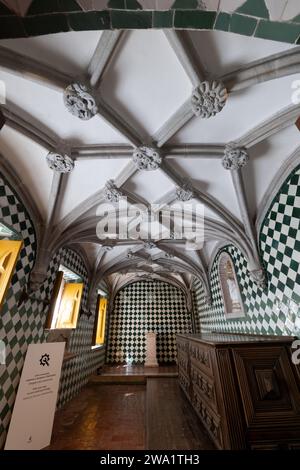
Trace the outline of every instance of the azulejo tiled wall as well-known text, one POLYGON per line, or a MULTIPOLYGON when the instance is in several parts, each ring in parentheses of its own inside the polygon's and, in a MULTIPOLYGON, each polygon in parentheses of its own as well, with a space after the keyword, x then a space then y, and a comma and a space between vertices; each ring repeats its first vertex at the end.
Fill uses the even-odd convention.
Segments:
POLYGON ((216 255, 210 274, 212 303, 210 307, 205 303, 203 286, 199 282, 195 282, 195 309, 199 315, 201 330, 206 331, 216 330, 220 331, 265 334, 292 334, 299 335, 298 330, 293 327, 296 317, 300 315, 300 167, 296 167, 285 182, 269 208, 261 227, 260 234, 260 249, 262 258, 268 278, 268 288, 264 290, 260 289, 252 280, 247 269, 247 261, 241 252, 235 247, 230 245, 222 249, 230 254, 234 263, 246 314, 245 318, 230 320, 225 318, 223 302, 218 271, 218 263, 220 252, 216 255))
POLYGON ((143 363, 146 355, 145 333, 149 331, 157 332, 157 358, 160 363, 176 362, 176 333, 191 333, 191 317, 187 311, 185 296, 181 290, 169 284, 159 281, 139 281, 125 287, 117 293, 110 319, 107 349, 107 363, 143 363))
MULTIPOLYGON (((0 339, 4 340, 6 347, 6 365, 0 365, 0 449, 3 445, 9 424, 26 352, 29 344, 45 341, 44 326, 47 312, 42 301, 29 299, 18 306, 18 302, 24 287, 26 284, 35 259, 36 245, 34 228, 28 214, 16 195, 0 175, 0 220, 16 230, 22 236, 24 244, 3 305, 0 311, 0 339)), ((104 349, 96 350, 91 350, 92 335, 94 322, 94 317, 81 316, 77 328, 71 335, 69 350, 78 355, 64 364, 62 374, 58 405, 62 405, 79 391, 86 382, 90 374, 104 362, 104 349)), ((61 263, 74 270, 84 278, 85 288, 83 296, 83 305, 86 305, 87 293, 87 272, 82 260, 76 252, 66 249, 61 249, 54 257, 49 265, 47 278, 41 289, 41 300, 48 299, 51 294, 59 264, 61 263)))
POLYGON ((33 36, 61 32, 84 30, 122 29, 173 28, 179 28, 206 30, 212 29, 232 32, 243 35, 269 39, 291 43, 299 43, 300 29, 300 0, 75 0, 23 0, 19 2, 12 0, 0 0, 0 38, 33 36))

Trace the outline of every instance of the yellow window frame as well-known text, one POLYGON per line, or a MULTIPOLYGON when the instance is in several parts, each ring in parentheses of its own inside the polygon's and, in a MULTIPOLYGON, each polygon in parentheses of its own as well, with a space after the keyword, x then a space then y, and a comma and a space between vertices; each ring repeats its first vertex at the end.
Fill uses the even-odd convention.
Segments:
POLYGON ((3 302, 14 270, 23 244, 22 240, 0 240, 0 308, 3 302))
POLYGON ((108 301, 108 299, 99 295, 98 298, 98 306, 96 320, 96 326, 94 334, 94 345, 97 346, 103 345, 105 340, 105 335, 106 317, 108 301))
POLYGON ((79 314, 80 306, 81 299, 84 285, 81 283, 65 283, 59 310, 57 323, 56 325, 56 329, 72 328, 76 328, 79 314))

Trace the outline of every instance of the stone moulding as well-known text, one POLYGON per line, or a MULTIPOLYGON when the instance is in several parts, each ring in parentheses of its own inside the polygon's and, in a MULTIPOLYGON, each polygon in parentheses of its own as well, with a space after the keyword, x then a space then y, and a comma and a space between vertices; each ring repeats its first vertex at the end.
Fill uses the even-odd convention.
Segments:
POLYGON ((116 203, 122 198, 123 194, 115 184, 113 180, 109 180, 105 185, 104 190, 104 197, 107 202, 116 203))
POLYGON ((259 287, 264 290, 267 286, 267 280, 265 271, 261 268, 262 269, 258 269, 250 271, 250 274, 254 281, 258 286, 259 287))
POLYGON ((191 101, 192 110, 195 116, 202 118, 209 118, 214 116, 220 112, 225 105, 227 98, 227 91, 223 83, 219 81, 213 80, 215 81, 204 81, 199 84, 193 91, 191 101))
POLYGON ((69 173, 73 171, 74 167, 74 162, 71 157, 70 157, 66 154, 62 154, 55 152, 49 152, 46 158, 47 163, 49 168, 54 171, 61 173, 69 173))
POLYGON ((98 107, 90 89, 85 85, 81 83, 71 83, 64 91, 64 103, 68 111, 73 115, 77 117, 82 120, 89 120, 96 115, 98 111, 98 107))
POLYGON ((149 250, 156 248, 156 244, 154 242, 150 241, 144 241, 143 244, 144 249, 151 249, 149 250))
POLYGON ((159 150, 151 147, 142 146, 136 148, 133 153, 133 161, 139 170, 144 170, 148 171, 155 170, 159 168, 162 162, 162 158, 159 150))
POLYGON ((192 199, 193 197, 193 188, 190 182, 191 181, 186 180, 188 181, 183 181, 182 185, 177 187, 176 188, 176 198, 177 200, 182 202, 186 202, 192 199))
POLYGON ((247 164, 249 160, 249 156, 246 149, 245 148, 236 146, 236 144, 232 143, 230 143, 226 145, 222 162, 223 167, 228 170, 238 170, 243 167, 247 164))

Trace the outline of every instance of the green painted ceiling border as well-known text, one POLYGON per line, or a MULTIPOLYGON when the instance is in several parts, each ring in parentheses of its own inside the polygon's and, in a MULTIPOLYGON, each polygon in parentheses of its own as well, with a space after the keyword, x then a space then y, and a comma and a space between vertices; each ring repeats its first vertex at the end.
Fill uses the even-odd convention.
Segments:
POLYGON ((300 20, 299 16, 288 22, 272 21, 263 17, 257 17, 245 13, 243 7, 232 13, 198 10, 200 9, 172 9, 164 11, 135 9, 108 9, 97 11, 82 11, 79 7, 78 10, 50 12, 34 14, 29 11, 27 16, 22 17, 0 10, 0 39, 28 37, 72 31, 128 29, 156 29, 169 28, 193 30, 220 30, 250 37, 255 37, 293 44, 300 44, 300 20))

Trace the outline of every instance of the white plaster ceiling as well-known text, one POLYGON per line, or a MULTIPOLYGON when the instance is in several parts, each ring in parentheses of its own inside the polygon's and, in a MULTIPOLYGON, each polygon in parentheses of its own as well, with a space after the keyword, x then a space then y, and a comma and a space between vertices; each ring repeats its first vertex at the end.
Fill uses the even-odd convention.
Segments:
POLYGON ((154 203, 160 196, 174 188, 174 186, 167 176, 166 177, 159 168, 156 172, 138 172, 128 181, 124 187, 130 191, 140 196, 150 203, 154 203))
MULTIPOLYGON (((190 98, 193 85, 163 31, 134 31, 125 33, 101 79, 100 89, 103 99, 142 135, 146 144, 151 145, 151 136, 190 98)), ((265 82, 230 94, 223 110, 214 117, 207 119, 193 118, 169 139, 166 145, 181 144, 224 144, 238 139, 284 108, 291 105, 292 82, 300 78, 299 74, 265 82)), ((2 71, 0 62, 0 79, 5 82, 8 102, 17 106, 20 114, 26 120, 30 115, 36 124, 73 146, 104 144, 109 146, 117 144, 130 145, 129 140, 98 115, 85 122, 70 114, 64 106, 62 92, 25 75, 17 75, 6 69, 2 71)), ((203 69, 213 78, 220 77, 252 61, 265 58, 272 54, 292 50, 294 46, 221 32, 199 32, 188 32, 195 49, 195 54, 203 69)), ((34 38, 0 41, 0 45, 31 58, 73 77, 73 81, 80 80, 84 76, 101 35, 99 32, 72 32, 34 38)), ((27 187, 31 196, 36 202, 42 216, 46 221, 53 173, 48 167, 45 160, 48 150, 6 125, 0 133, 0 151, 10 162, 27 187)), ((249 149, 250 161, 243 171, 251 217, 255 215, 267 188, 283 162, 299 144, 299 133, 295 126, 289 127, 249 149)), ((131 160, 123 158, 83 158, 76 161, 74 171, 69 174, 54 219, 55 224, 67 220, 77 206, 102 189, 108 179, 116 179, 131 160)), ((181 155, 166 160, 179 176, 189 178, 196 188, 223 204, 242 225, 242 220, 230 173, 222 168, 221 160, 208 154, 198 158, 181 155)), ((154 171, 137 171, 126 181, 122 189, 149 203, 159 200, 175 188, 174 182, 161 169, 154 171)), ((114 261, 125 259, 129 249, 138 249, 151 256, 165 253, 159 249, 146 250, 133 244, 117 246, 103 256, 103 268, 114 261)), ((93 241, 82 244, 92 267, 97 257, 99 247, 93 241)), ((208 236, 205 255, 207 260, 217 242, 208 236)), ((196 263, 200 261, 195 253, 187 252, 186 256, 196 263)), ((218 221, 222 219, 207 208, 205 214, 218 221)), ((175 251, 184 252, 183 244, 173 244, 175 251)), ((152 263, 154 269, 160 266, 152 263)))
POLYGON ((14 169, 17 175, 26 185, 37 205, 42 214, 47 215, 48 201, 50 193, 52 178, 51 172, 48 167, 46 161, 47 150, 10 127, 6 126, 2 130, 0 136, 0 153, 7 158, 14 169))
POLYGON ((73 210, 77 204, 83 201, 101 189, 109 179, 113 179, 115 176, 129 160, 120 160, 114 159, 111 161, 105 160, 101 166, 99 164, 99 160, 78 161, 76 165, 77 167, 77 171, 72 172, 69 176, 66 184, 65 193, 62 203, 58 212, 58 220, 73 210))
POLYGON ((189 97, 192 89, 191 83, 162 31, 145 31, 132 31, 125 40, 123 46, 119 48, 107 72, 104 77, 101 89, 105 97, 114 107, 130 117, 131 122, 144 133, 152 135, 189 97))
POLYGON ((219 31, 215 35, 215 31, 204 31, 200 34, 196 31, 191 31, 189 35, 194 45, 197 56, 209 74, 214 77, 226 74, 252 61, 262 59, 267 56, 293 48, 295 46, 284 43, 279 43, 274 41, 257 38, 254 40, 246 36, 237 36, 231 33, 219 31))
POLYGON ((281 79, 270 81, 256 85, 244 90, 229 95, 226 105, 223 110, 212 119, 204 120, 192 120, 172 138, 170 142, 175 143, 222 143, 236 140, 251 129, 265 120, 291 103, 292 85, 295 80, 295 76, 290 76, 281 79))

